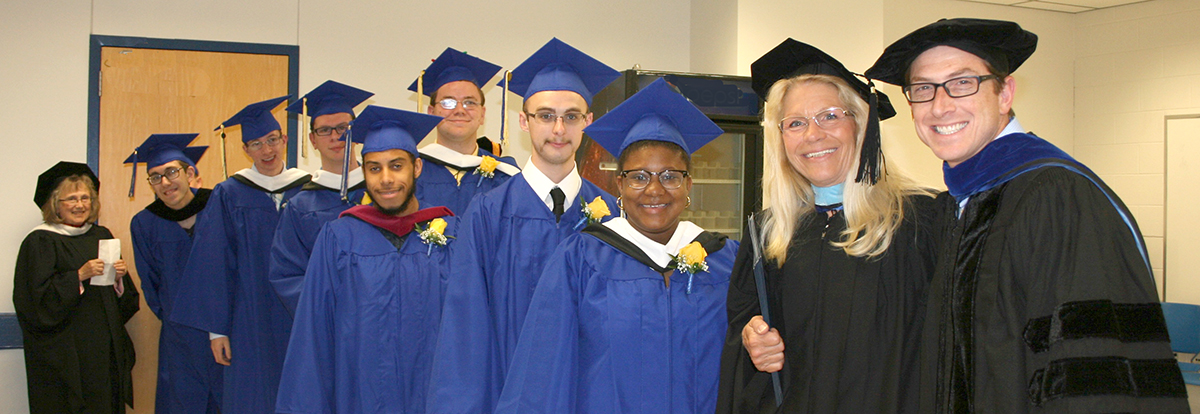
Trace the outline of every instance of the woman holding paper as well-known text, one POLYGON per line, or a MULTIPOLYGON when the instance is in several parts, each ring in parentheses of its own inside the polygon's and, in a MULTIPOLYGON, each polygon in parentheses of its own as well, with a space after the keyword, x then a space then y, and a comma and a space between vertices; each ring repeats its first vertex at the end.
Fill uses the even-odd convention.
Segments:
POLYGON ((107 228, 94 224, 99 215, 98 180, 86 164, 60 162, 39 176, 34 201, 41 208, 44 223, 34 228, 23 241, 16 262, 13 299, 23 335, 30 413, 124 413, 126 404, 132 406, 131 369, 135 362, 133 345, 124 325, 139 308, 139 294, 127 271, 125 262, 119 258, 119 243, 107 228), (113 259, 101 261, 101 254, 111 255, 113 259))

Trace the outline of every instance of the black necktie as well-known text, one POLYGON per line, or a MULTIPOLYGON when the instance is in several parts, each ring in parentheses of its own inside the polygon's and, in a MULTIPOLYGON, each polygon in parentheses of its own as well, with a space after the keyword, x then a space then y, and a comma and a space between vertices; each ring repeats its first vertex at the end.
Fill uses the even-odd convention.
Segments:
POLYGON ((564 208, 565 194, 560 187, 556 187, 551 190, 550 194, 552 198, 553 202, 553 207, 552 211, 556 218, 556 222, 558 222, 564 212, 564 208))

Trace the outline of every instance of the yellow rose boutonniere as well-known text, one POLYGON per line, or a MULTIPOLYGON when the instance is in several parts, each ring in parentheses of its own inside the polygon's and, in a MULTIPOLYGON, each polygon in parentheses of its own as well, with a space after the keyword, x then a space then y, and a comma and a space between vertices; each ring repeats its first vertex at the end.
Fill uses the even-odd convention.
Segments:
POLYGON ((428 244, 427 256, 431 254, 432 249, 435 245, 440 246, 444 246, 448 243, 448 238, 454 238, 451 236, 446 236, 443 234, 448 222, 441 218, 435 218, 429 222, 423 230, 418 223, 416 229, 423 243, 428 244))
POLYGON ((675 264, 676 269, 689 275, 686 292, 690 295, 692 288, 693 277, 697 272, 708 271, 709 268, 705 260, 708 253, 699 242, 693 241, 693 242, 681 248, 678 254, 671 256, 675 264))
POLYGON ((601 196, 597 196, 591 203, 586 203, 582 197, 580 197, 581 210, 583 217, 575 227, 576 231, 586 224, 599 223, 603 217, 612 215, 606 203, 601 196))
MULTIPOLYGON (((474 173, 485 178, 494 178, 494 172, 499 163, 496 159, 490 156, 483 156, 480 165, 475 169, 474 173)), ((482 177, 477 183, 477 187, 483 182, 482 177)))

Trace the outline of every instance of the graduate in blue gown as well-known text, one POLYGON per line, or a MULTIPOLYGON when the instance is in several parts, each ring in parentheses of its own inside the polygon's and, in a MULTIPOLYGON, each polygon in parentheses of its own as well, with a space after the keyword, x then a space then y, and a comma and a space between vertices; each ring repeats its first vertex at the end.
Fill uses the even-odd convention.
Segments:
POLYGON ((436 336, 448 266, 448 243, 454 243, 455 218, 444 206, 422 209, 414 194, 416 180, 423 168, 415 143, 441 121, 439 117, 369 105, 353 125, 354 131, 366 135, 363 147, 364 174, 368 191, 374 204, 352 207, 321 230, 307 271, 282 376, 276 410, 280 413, 423 413, 430 360, 436 336), (443 226, 440 236, 415 230, 437 228, 439 221, 443 226))
POLYGON ((522 172, 492 191, 477 196, 460 219, 459 238, 451 250, 455 271, 451 274, 430 387, 430 413, 488 413, 493 410, 533 292, 547 257, 562 239, 581 230, 589 222, 607 217, 585 217, 581 204, 594 202, 598 198, 610 208, 615 208, 613 197, 578 175, 573 156, 582 139, 582 131, 593 119, 588 110, 592 95, 620 76, 616 71, 555 38, 514 70, 509 88, 526 99, 520 119, 521 128, 529 133, 534 151, 522 172))
POLYGON ((172 293, 184 275, 192 245, 192 238, 196 217, 207 204, 211 189, 191 189, 198 176, 196 165, 208 146, 186 147, 199 134, 154 134, 140 145, 125 163, 146 163, 148 183, 157 199, 131 219, 130 230, 137 269, 146 302, 156 317, 163 321, 159 337, 158 360, 158 374, 155 402, 155 413, 218 413, 221 401, 223 369, 213 358, 207 332, 169 321, 168 316, 174 310, 172 293))
POLYGON ((477 142, 478 132, 484 123, 486 113, 485 96, 480 87, 492 79, 501 68, 486 61, 448 47, 441 55, 430 64, 408 89, 428 95, 430 99, 427 113, 445 118, 438 126, 435 142, 420 149, 420 156, 428 166, 417 182, 417 197, 424 206, 447 206, 451 211, 461 214, 475 195, 484 193, 502 184, 520 171, 512 157, 500 157, 492 153, 490 148, 480 148, 477 142), (492 159, 484 162, 484 156, 492 159))
POLYGON ((311 178, 300 170, 285 168, 286 139, 270 110, 286 100, 286 96, 249 105, 224 124, 224 128, 241 124, 243 148, 254 162, 253 167, 242 170, 215 186, 208 203, 196 221, 194 242, 185 276, 174 294, 175 312, 167 316, 169 320, 209 332, 214 359, 225 366, 222 413, 274 413, 274 401, 292 319, 267 280, 270 247, 282 206, 311 178))
POLYGON ((496 413, 712 413, 715 408, 721 352, 726 327, 726 295, 738 243, 722 235, 708 232, 678 217, 690 204, 690 153, 719 136, 723 131, 660 78, 593 124, 585 131, 612 154, 618 154, 620 201, 624 215, 567 237, 550 257, 532 299, 496 413))
POLYGON ((310 118, 309 138, 321 159, 321 169, 312 174, 312 180, 303 186, 300 193, 291 199, 283 210, 272 242, 269 280, 290 312, 294 312, 303 283, 303 276, 317 235, 323 225, 337 218, 340 213, 362 201, 365 193, 362 176, 357 159, 345 153, 351 149, 342 138, 354 116, 353 108, 371 97, 373 93, 328 80, 286 108, 289 112, 304 113, 310 118), (343 176, 347 194, 342 196, 343 176))

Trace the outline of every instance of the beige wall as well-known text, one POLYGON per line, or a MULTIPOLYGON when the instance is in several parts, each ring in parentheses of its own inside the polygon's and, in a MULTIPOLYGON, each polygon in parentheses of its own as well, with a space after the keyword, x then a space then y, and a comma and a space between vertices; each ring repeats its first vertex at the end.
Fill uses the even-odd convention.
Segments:
MULTIPOLYGON (((448 45, 511 68, 553 35, 622 70, 638 64, 645 69, 749 74, 749 63, 788 36, 820 46, 858 72, 866 69, 887 43, 940 17, 982 17, 1015 20, 1040 36, 1039 50, 1017 73, 1018 89, 1016 108, 1024 125, 1093 166, 1133 208, 1150 241, 1157 237, 1157 265, 1161 267, 1162 201, 1162 115, 1200 111, 1200 91, 1176 86, 1197 84, 1200 64, 1200 27, 1194 0, 1164 0, 1076 15, 947 0, 849 0, 832 9, 827 2, 807 0, 662 0, 651 2, 617 0, 603 3, 575 1, 555 2, 467 0, 453 3, 453 9, 438 9, 425 2, 373 2, 368 9, 359 2, 328 0, 215 0, 200 2, 148 0, 50 0, 34 2, 0 2, 0 23, 6 30, 0 38, 0 97, 0 124, 8 127, 7 149, 0 158, 15 179, 0 181, 0 191, 11 196, 1 203, 0 268, 12 270, 18 246, 26 231, 40 221, 30 201, 36 174, 60 159, 85 160, 86 141, 88 36, 92 34, 300 45, 300 89, 305 92, 330 77, 378 93, 373 103, 413 110, 417 102, 405 89, 419 70, 448 45)), ((940 164, 916 137, 899 88, 885 86, 901 114, 883 124, 886 150, 890 159, 924 183, 941 188, 940 164)), ((24 373, 20 350, 0 352, 0 412, 25 413, 24 373)), ((500 89, 485 88, 490 105, 485 134, 498 136, 500 89)), ((529 152, 527 140, 513 121, 509 128, 514 142, 507 151, 523 163, 529 152)), ((11 277, 0 277, 0 312, 11 312, 11 277)), ((105 191, 118 191, 120 183, 105 182, 105 191)), ((317 169, 316 160, 300 163, 304 169, 317 169)), ((519 109, 519 100, 511 99, 510 114, 519 109)))
MULTIPOLYGON (((1078 18, 1078 47, 1075 65, 1075 126, 1077 134, 1073 155, 1096 171, 1122 198, 1135 215, 1146 240, 1154 269, 1160 285, 1164 259, 1164 128, 1166 115, 1200 114, 1200 21, 1200 3, 1188 0, 1157 0, 1155 1, 1082 14, 1078 18)), ((1178 200, 1194 205, 1200 200, 1178 200)))

